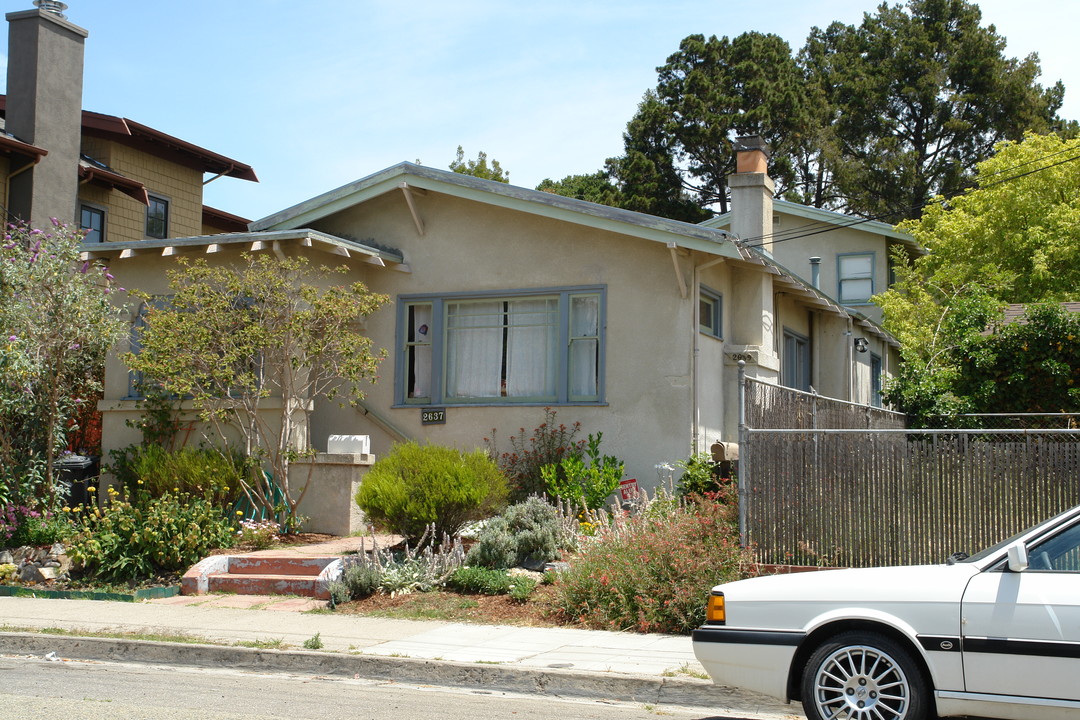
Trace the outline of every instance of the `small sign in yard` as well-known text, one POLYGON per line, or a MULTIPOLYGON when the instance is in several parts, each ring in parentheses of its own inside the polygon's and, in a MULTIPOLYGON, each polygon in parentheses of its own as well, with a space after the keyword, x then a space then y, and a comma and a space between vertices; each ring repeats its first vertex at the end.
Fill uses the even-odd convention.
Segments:
POLYGON ((620 481, 620 491, 622 500, 632 500, 638 493, 637 479, 625 479, 620 481))

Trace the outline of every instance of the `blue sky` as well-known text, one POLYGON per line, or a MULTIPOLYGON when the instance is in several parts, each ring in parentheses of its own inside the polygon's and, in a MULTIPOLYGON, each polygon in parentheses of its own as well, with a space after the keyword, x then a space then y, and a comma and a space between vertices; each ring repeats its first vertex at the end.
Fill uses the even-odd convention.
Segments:
MULTIPOLYGON (((88 30, 83 104, 86 109, 129 118, 254 166, 261 183, 222 178, 206 186, 205 203, 254 220, 404 160, 446 169, 460 144, 470 160, 482 149, 509 171, 511 183, 532 188, 544 179, 594 171, 622 150, 622 132, 646 89, 656 86, 656 69, 689 33, 733 36, 749 30, 779 34, 798 50, 812 26, 838 21, 857 24, 876 0, 774 0, 769 3, 691 0, 547 0, 539 4, 488 0, 337 0, 68 0, 67 19, 88 30)), ((982 0, 984 24, 993 23, 1008 42, 1007 55, 1020 57, 1039 52, 1045 85, 1063 79, 1067 89, 1064 116, 1080 119, 1080 71, 1075 60, 1075 28, 1080 27, 1080 3, 1075 0, 982 0)), ((32 8, 31 0, 3 0, 5 13, 32 8)), ((0 52, 6 57, 6 30, 0 52)))

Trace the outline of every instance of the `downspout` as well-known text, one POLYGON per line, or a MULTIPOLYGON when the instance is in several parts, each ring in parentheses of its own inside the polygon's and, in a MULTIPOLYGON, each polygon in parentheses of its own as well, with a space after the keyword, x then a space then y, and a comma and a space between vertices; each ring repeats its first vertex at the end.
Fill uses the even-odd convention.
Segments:
POLYGON ((846 338, 847 336, 846 348, 847 360, 846 365, 848 392, 847 400, 853 403, 855 395, 854 391, 855 375, 853 366, 854 360, 853 347, 854 343, 853 326, 853 320, 849 314, 847 321, 847 327, 846 338))
POLYGON ((4 212, 11 217, 10 212, 8 209, 10 205, 10 182, 12 178, 26 171, 32 169, 40 160, 40 156, 34 160, 34 163, 29 163, 15 171, 7 174, 4 191, 4 212))
POLYGON ((700 296, 700 271, 724 262, 727 258, 719 257, 693 267, 692 286, 693 291, 692 304, 692 316, 693 320, 692 333, 693 340, 692 347, 691 391, 692 395, 692 453, 696 454, 700 451, 701 445, 700 436, 701 432, 699 395, 700 381, 700 365, 699 361, 700 345, 700 303, 696 301, 700 296))

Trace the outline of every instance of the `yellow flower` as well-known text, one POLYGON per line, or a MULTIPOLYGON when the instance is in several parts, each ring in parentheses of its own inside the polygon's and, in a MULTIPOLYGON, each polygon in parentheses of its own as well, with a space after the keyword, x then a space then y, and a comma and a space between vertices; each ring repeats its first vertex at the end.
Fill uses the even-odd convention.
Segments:
POLYGON ((87 489, 88 492, 96 492, 97 488, 93 486, 88 486, 87 489))

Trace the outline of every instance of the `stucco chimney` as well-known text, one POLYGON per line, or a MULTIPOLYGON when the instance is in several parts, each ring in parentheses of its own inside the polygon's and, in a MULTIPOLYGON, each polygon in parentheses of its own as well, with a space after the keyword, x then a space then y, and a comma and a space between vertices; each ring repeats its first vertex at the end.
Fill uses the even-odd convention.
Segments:
POLYGON ((48 153, 38 164, 12 177, 10 183, 8 212, 38 227, 49 227, 51 217, 66 223, 75 223, 78 187, 78 166, 80 155, 84 42, 89 32, 67 21, 62 12, 67 5, 51 0, 39 0, 35 9, 8 13, 9 32, 6 112, 6 130, 21 140, 45 149, 48 153))
POLYGON ((730 228, 737 236, 771 254, 772 250, 773 200, 775 185, 767 173, 767 164, 770 151, 768 145, 758 136, 737 137, 735 144, 736 156, 736 173, 727 177, 731 195, 732 219, 730 228))

